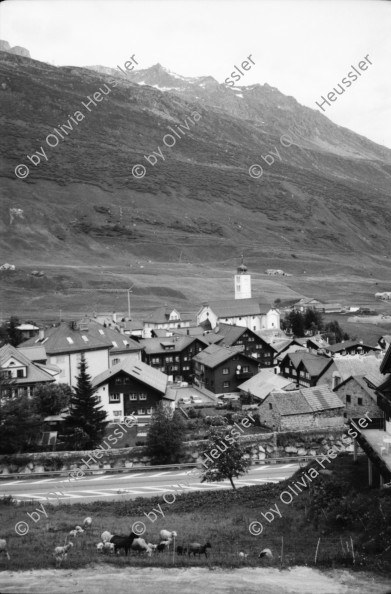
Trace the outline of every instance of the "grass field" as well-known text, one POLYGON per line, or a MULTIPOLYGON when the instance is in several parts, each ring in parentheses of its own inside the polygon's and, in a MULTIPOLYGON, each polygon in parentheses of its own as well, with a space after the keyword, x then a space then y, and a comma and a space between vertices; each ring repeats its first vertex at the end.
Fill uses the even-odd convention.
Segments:
MULTIPOLYGON (((358 464, 354 464, 350 456, 341 455, 332 464, 333 475, 329 477, 320 476, 313 480, 324 487, 325 505, 316 522, 310 521, 311 507, 308 491, 298 494, 289 506, 281 503, 280 494, 294 483, 292 478, 282 483, 242 488, 235 492, 231 490, 178 494, 171 506, 160 497, 112 502, 50 506, 43 504, 48 518, 41 512, 41 519, 35 523, 26 515, 41 507, 39 503, 14 506, 3 501, 0 505, 0 537, 7 537, 10 559, 0 556, 0 569, 21 570, 53 568, 55 563, 52 553, 55 547, 65 543, 68 532, 89 515, 93 518, 93 525, 89 532, 73 540, 74 545, 62 567, 74 569, 88 566, 92 563, 108 564, 117 567, 133 566, 148 567, 160 567, 219 566, 229 568, 244 566, 254 567, 266 564, 285 567, 296 565, 314 565, 315 553, 318 545, 317 566, 353 566, 352 541, 354 546, 355 562, 354 567, 384 572, 390 571, 391 547, 385 547, 391 537, 391 492, 366 489, 366 457, 361 458, 358 464), (210 540, 212 546, 208 559, 176 556, 174 560, 171 553, 154 554, 151 558, 132 553, 128 556, 98 555, 95 546, 104 530, 127 535, 136 519, 147 525, 143 537, 149 542, 158 543, 160 529, 177 530, 176 545, 197 541, 203 544, 210 540), (347 507, 359 510, 352 520, 340 523, 335 520, 335 510, 327 508, 328 497, 335 498, 335 487, 345 481, 351 483, 346 496, 347 507), (282 514, 269 524, 261 515, 277 503, 282 514), (24 521, 30 523, 30 532, 23 537, 15 534, 15 523, 24 521), (143 515, 159 505, 164 514, 153 523, 143 515), (261 536, 251 535, 248 528, 252 521, 261 521, 264 527, 261 536), (272 549, 273 559, 269 561, 258 560, 258 554, 264 547, 272 549), (239 550, 250 554, 245 562, 238 557, 239 550), (281 561, 281 547, 284 555, 281 561)), ((297 481, 303 469, 296 476, 297 481)))

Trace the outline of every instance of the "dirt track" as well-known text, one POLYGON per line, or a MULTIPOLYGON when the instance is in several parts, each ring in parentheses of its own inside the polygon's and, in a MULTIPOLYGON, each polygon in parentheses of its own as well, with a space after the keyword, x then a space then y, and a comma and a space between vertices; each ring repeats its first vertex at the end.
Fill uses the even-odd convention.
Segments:
POLYGON ((273 568, 230 570, 197 568, 183 570, 179 569, 148 569, 128 568, 114 572, 112 567, 100 565, 86 570, 39 570, 28 572, 0 572, 0 594, 24 593, 29 594, 108 594, 123 594, 140 594, 199 594, 200 592, 218 594, 297 594, 364 594, 388 594, 391 590, 391 581, 368 573, 354 573, 342 570, 323 572, 305 567, 300 567, 280 572, 273 568))

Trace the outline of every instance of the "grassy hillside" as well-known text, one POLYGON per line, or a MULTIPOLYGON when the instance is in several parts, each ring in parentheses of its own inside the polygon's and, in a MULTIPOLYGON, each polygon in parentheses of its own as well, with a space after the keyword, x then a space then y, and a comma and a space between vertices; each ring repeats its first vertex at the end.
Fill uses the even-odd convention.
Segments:
POLYGON ((40 507, 38 503, 15 506, 2 502, 0 508, 1 536, 8 538, 11 561, 0 557, 0 568, 23 570, 53 567, 54 561, 51 554, 55 547, 64 543, 67 532, 89 515, 94 519, 91 532, 74 540, 74 546, 63 568, 80 568, 93 563, 108 563, 118 568, 130 565, 151 566, 173 566, 172 555, 167 553, 157 554, 148 559, 131 552, 130 556, 99 556, 94 548, 103 530, 128 534, 133 523, 138 519, 146 524, 145 539, 150 542, 158 542, 159 531, 164 528, 178 531, 177 545, 194 541, 205 543, 209 540, 212 546, 208 560, 176 556, 174 564, 180 567, 192 565, 239 567, 244 563, 238 556, 239 550, 250 554, 244 564, 253 567, 264 563, 277 566, 314 565, 316 547, 320 538, 317 559, 318 567, 350 566, 356 569, 369 569, 390 575, 391 547, 391 490, 369 490, 366 486, 367 461, 363 456, 356 465, 349 456, 341 455, 329 465, 333 475, 314 478, 312 490, 294 496, 291 504, 285 506, 280 499, 280 494, 301 477, 302 470, 293 478, 282 483, 242 488, 236 492, 229 490, 178 495, 170 506, 160 497, 130 501, 51 506, 43 504, 49 519, 44 518, 34 524, 26 514, 40 507), (270 524, 260 515, 273 507, 278 505, 283 517, 276 517, 270 524), (29 521, 30 531, 26 536, 17 536, 14 530, 15 522, 29 521), (143 515, 159 505, 165 516, 152 523, 143 515), (251 536, 248 527, 252 521, 261 521, 264 527, 261 536, 251 536), (274 559, 265 562, 258 559, 258 553, 264 548, 271 548, 274 559), (280 552, 283 541, 283 560, 280 552))

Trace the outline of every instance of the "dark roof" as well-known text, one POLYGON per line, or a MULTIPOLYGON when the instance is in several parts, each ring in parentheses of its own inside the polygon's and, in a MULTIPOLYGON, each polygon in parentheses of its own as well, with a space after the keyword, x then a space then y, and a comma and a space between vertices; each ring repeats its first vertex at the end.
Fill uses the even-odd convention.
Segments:
POLYGON ((303 395, 306 400, 311 407, 313 411, 318 411, 331 409, 344 407, 344 405, 340 398, 325 384, 309 388, 301 388, 300 391, 303 395))
POLYGON ((16 359, 23 366, 27 367, 27 377, 19 378, 13 378, 11 383, 16 385, 45 382, 53 382, 54 380, 53 376, 46 372, 42 367, 36 365, 21 352, 10 344, 7 344, 0 348, 0 369, 11 357, 16 359))
MULTIPOLYGON (((228 360, 234 356, 240 354, 240 350, 233 348, 222 347, 215 345, 210 345, 204 350, 198 353, 193 359, 195 361, 208 367, 212 369, 216 367, 220 364, 228 360)), ((256 361, 254 358, 254 362, 256 361)))
POLYGON ((380 372, 383 374, 391 373, 391 345, 390 345, 387 350, 384 356, 380 366, 380 372))
POLYGON ((47 354, 51 355, 70 352, 76 352, 100 349, 107 349, 113 346, 110 339, 103 335, 92 333, 90 335, 89 331, 73 330, 68 323, 63 322, 59 326, 49 328, 44 330, 44 338, 42 339, 36 336, 24 342, 20 346, 24 348, 32 346, 44 346, 47 354))
POLYGON ((274 392, 269 396, 275 403, 279 412, 283 416, 289 415, 306 414, 328 410, 344 408, 344 405, 337 395, 328 388, 327 385, 322 385, 311 388, 301 388, 300 390, 288 392, 274 392))
POLYGON ((153 354, 157 354, 173 352, 180 352, 197 340, 203 342, 207 347, 207 344, 200 335, 199 337, 192 336, 173 336, 171 337, 167 336, 165 337, 140 339, 140 347, 145 349, 145 353, 152 355, 153 354))
POLYGON ((348 348, 361 346, 375 350, 379 350, 377 346, 373 346, 365 344, 359 341, 352 340, 348 340, 343 342, 325 346, 325 350, 335 353, 340 352, 348 348))
POLYGON ((129 337, 112 328, 103 326, 94 320, 87 318, 78 322, 74 330, 68 323, 61 323, 60 326, 49 328, 44 330, 44 339, 40 340, 38 335, 19 345, 23 349, 32 346, 43 346, 48 354, 53 354, 67 352, 77 352, 97 349, 110 348, 110 353, 128 352, 141 350, 140 345, 129 337))
POLYGON ((128 358, 126 358, 121 362, 92 379, 92 386, 96 387, 107 382, 118 373, 123 372, 145 384, 164 394, 166 390, 168 377, 160 371, 140 361, 134 361, 128 358))
POLYGON ((284 357, 283 362, 287 357, 292 363, 296 370, 301 363, 305 366, 308 372, 312 376, 317 376, 325 370, 327 366, 331 365, 332 359, 304 351, 299 351, 292 353, 287 353, 286 357, 284 357))
POLYGON ((266 314, 273 307, 268 303, 259 303, 257 299, 231 299, 229 300, 221 300, 211 301, 206 304, 216 315, 219 318, 241 317, 242 316, 266 314))

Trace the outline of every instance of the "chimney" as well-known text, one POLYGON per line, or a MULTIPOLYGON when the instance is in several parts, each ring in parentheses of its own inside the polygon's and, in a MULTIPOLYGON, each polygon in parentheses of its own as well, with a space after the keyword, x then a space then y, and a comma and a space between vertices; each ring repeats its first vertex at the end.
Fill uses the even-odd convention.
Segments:
POLYGON ((43 340, 45 336, 44 329, 42 328, 43 329, 39 329, 39 340, 41 341, 43 340))

